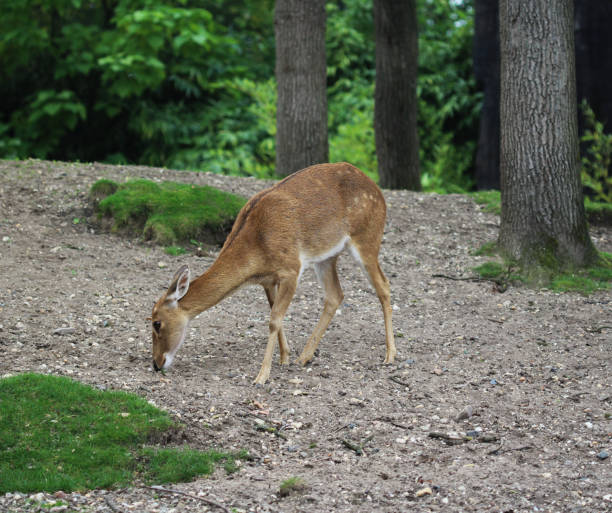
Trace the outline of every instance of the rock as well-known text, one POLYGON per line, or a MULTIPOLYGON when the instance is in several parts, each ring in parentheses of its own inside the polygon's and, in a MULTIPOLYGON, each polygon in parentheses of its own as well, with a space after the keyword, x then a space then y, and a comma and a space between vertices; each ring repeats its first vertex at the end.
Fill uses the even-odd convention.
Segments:
POLYGON ((609 453, 607 451, 603 450, 601 452, 597 454, 597 458, 603 461, 609 457, 609 453))
POLYGON ((422 497, 426 495, 432 495, 433 493, 432 489, 430 487, 426 487, 417 491, 415 494, 416 497, 422 497))
POLYGON ((58 335, 60 336, 74 334, 76 330, 74 328, 70 327, 61 327, 63 328, 58 328, 53 331, 53 335, 58 335))
POLYGON ((459 413, 455 419, 455 421, 458 421, 471 418, 473 415, 473 406, 469 405, 465 407, 463 411, 459 413))

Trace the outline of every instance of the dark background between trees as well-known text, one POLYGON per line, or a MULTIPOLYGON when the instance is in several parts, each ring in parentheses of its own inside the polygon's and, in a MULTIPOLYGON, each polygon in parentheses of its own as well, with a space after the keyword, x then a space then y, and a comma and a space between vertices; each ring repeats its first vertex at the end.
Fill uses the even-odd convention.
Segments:
MULTIPOLYGON (((295 31, 279 32, 282 27, 274 17, 275 0, 0 0, 3 14, 0 18, 0 156, 134 163, 265 177, 302 164, 278 164, 274 145, 290 131, 276 129, 278 54, 283 45, 275 45, 275 36, 289 45, 299 43, 295 31)), ((327 108, 326 127, 319 112, 318 128, 309 129, 322 139, 314 146, 329 146, 313 159, 349 160, 376 177, 380 163, 394 160, 420 174, 423 189, 449 192, 499 186, 499 48, 497 0, 415 0, 389 16, 374 16, 393 3, 381 0, 326 1, 325 37, 327 108), (377 52, 376 37, 409 38, 418 25, 418 48, 401 53, 409 64, 418 54, 418 77, 409 76, 405 85, 393 76, 393 59, 386 62, 377 52), (384 112, 384 80, 398 85, 390 90, 408 99, 407 89, 416 89, 416 105, 395 109, 405 115, 378 126, 375 138, 375 122, 384 112), (390 154, 399 144, 385 144, 384 127, 408 119, 417 108, 418 163, 408 149, 415 149, 414 133, 398 124, 395 133, 407 131, 403 144, 407 150, 390 154), (404 37, 391 34, 398 26, 404 28, 404 37), (380 25, 385 21, 395 21, 396 28, 380 25), (379 103, 375 119, 375 97, 379 103)), ((586 97, 607 132, 611 132, 612 102, 609 85, 612 72, 612 4, 606 0, 576 0, 575 30, 578 101, 586 97)), ((381 172, 382 185, 418 187, 395 181, 381 172)), ((298 132, 292 139, 306 145, 309 141, 298 132)), ((279 113, 283 111, 282 89, 279 84, 279 113)), ((303 2, 278 0, 278 7, 303 2)), ((319 6, 319 28, 322 0, 311 4, 319 6)), ((289 118, 279 115, 279 126, 289 118)))

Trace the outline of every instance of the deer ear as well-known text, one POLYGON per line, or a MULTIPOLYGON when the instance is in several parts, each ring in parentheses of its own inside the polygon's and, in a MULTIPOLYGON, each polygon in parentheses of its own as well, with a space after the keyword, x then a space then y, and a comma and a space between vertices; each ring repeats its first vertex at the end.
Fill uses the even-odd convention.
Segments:
POLYGON ((188 266, 184 264, 177 272, 173 278, 171 284, 168 289, 166 295, 166 301, 177 301, 181 299, 186 293, 188 291, 190 278, 190 272, 188 266))

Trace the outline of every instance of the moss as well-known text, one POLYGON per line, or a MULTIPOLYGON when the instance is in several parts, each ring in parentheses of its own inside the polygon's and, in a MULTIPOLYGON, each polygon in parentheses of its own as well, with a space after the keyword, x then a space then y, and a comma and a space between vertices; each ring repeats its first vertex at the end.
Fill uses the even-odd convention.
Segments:
POLYGON ((147 180, 135 180, 119 185, 113 182, 102 184, 98 181, 91 190, 111 190, 115 186, 114 192, 106 196, 94 205, 100 216, 112 219, 112 229, 116 231, 126 231, 163 245, 170 245, 195 239, 209 241, 213 243, 222 243, 240 209, 246 201, 245 199, 213 188, 170 182, 157 183, 147 180))
POLYGON ((497 252, 497 242, 492 241, 490 242, 484 243, 481 247, 473 251, 471 254, 475 256, 494 256, 497 252))
POLYGON ((94 183, 90 190, 89 197, 91 202, 96 205, 103 199, 115 193, 118 187, 116 183, 110 180, 106 179, 101 179, 94 183))

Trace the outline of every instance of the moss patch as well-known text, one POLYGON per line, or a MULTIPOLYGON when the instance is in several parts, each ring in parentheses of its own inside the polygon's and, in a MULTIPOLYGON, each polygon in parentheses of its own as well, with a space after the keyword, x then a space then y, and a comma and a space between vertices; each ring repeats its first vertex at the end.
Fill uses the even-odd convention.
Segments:
POLYGON ((170 182, 157 183, 152 181, 139 179, 122 184, 116 184, 108 180, 97 181, 92 187, 90 194, 99 217, 112 220, 111 229, 115 231, 124 231, 141 236, 146 240, 150 240, 163 245, 171 245, 196 239, 218 244, 224 241, 239 211, 246 202, 244 198, 206 186, 199 186, 170 182))
POLYGON ((548 288, 557 292, 576 292, 587 295, 599 290, 606 290, 612 287, 612 254, 600 252, 596 263, 589 267, 577 270, 559 270, 558 268, 544 265, 531 268, 529 274, 518 268, 516 262, 506 260, 502 261, 488 261, 472 269, 480 278, 497 282, 499 284, 523 283, 548 288))
POLYGON ((68 491, 125 486, 140 478, 152 483, 185 481, 212 472, 215 462, 232 461, 238 456, 212 451, 203 452, 186 449, 161 449, 142 446, 161 434, 178 427, 167 413, 149 404, 146 400, 135 395, 116 391, 101 391, 63 377, 34 374, 22 374, 0 380, 0 493, 13 492, 68 491))

